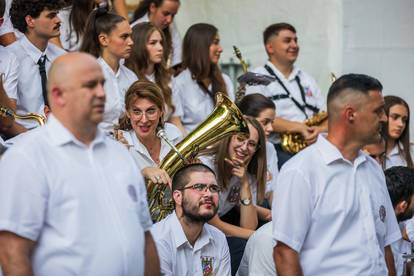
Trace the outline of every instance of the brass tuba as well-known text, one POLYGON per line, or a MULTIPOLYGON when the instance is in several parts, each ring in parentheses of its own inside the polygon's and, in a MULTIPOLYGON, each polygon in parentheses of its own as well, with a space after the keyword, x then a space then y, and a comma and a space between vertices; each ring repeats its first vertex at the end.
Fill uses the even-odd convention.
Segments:
MULTIPOLYGON (((160 168, 165 170, 169 175, 172 178, 177 171, 189 161, 195 158, 195 156, 220 140, 235 133, 244 133, 247 135, 249 132, 247 124, 238 108, 228 97, 221 93, 217 93, 216 98, 216 106, 212 113, 195 129, 190 133, 180 142, 165 157, 160 164, 160 168)), ((159 221, 165 217, 173 211, 174 207, 172 199, 171 191, 167 185, 161 185, 150 182, 147 185, 149 208, 151 215, 153 221, 159 221)))
POLYGON ((17 114, 11 109, 6 107, 0 106, 0 116, 10 117, 14 119, 27 120, 32 120, 36 121, 39 125, 44 125, 46 120, 46 118, 42 115, 34 113, 21 114, 17 114))

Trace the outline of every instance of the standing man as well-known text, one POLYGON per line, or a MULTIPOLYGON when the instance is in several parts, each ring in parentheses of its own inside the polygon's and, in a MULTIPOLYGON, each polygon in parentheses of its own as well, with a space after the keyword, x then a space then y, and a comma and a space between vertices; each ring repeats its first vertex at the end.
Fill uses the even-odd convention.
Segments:
POLYGON ((202 164, 191 164, 178 171, 174 176, 172 185, 173 197, 175 205, 175 211, 163 220, 155 224, 151 230, 153 236, 157 237, 156 242, 161 262, 161 275, 224 276, 230 275, 230 257, 229 250, 225 236, 222 232, 213 226, 206 223, 217 213, 220 187, 218 186, 215 174, 210 168, 202 164))
MULTIPOLYGON (((256 68, 253 72, 275 77, 277 80, 266 86, 258 86, 248 87, 247 93, 260 93, 273 100, 276 106, 277 116, 272 123, 274 132, 279 133, 289 132, 302 134, 307 144, 311 144, 315 142, 319 133, 326 130, 326 124, 319 127, 309 127, 304 124, 304 120, 312 116, 325 108, 325 103, 320 90, 315 81, 310 75, 294 65, 299 53, 299 46, 295 28, 291 25, 287 23, 276 23, 267 27, 263 33, 263 42, 269 59, 264 66, 256 68)), ((293 155, 283 151, 280 145, 280 141, 279 136, 274 133, 269 139, 275 145, 278 155, 279 168, 293 155)))
MULTIPOLYGON (((12 52, 15 54, 20 65, 19 70, 17 93, 7 95, 12 99, 15 111, 22 114, 32 112, 44 115, 44 106, 47 105, 47 93, 46 89, 47 75, 50 66, 54 59, 65 52, 53 44, 49 43, 49 39, 60 35, 60 20, 57 15, 62 3, 60 0, 13 0, 10 12, 12 22, 14 27, 24 34, 22 38, 7 47, 12 52)), ((37 126, 35 122, 31 121, 18 121, 20 128, 16 126, 16 134, 24 131, 24 128, 32 128, 37 126)))
POLYGON ((159 263, 154 242, 149 231, 152 224, 147 205, 145 188, 142 177, 125 147, 105 136, 96 126, 102 121, 104 111, 105 95, 103 88, 104 78, 101 68, 94 57, 83 53, 72 53, 57 58, 51 67, 48 86, 50 105, 52 112, 46 125, 27 134, 5 153, 0 163, 0 263, 4 276, 14 275, 144 275, 144 263, 146 275, 159 275, 159 263))
POLYGON ((393 259, 383 257, 391 255, 390 244, 400 239, 401 235, 387 189, 383 172, 377 162, 361 151, 364 145, 380 141, 381 124, 386 121, 381 83, 372 77, 356 74, 351 74, 343 76, 334 82, 329 91, 327 102, 329 116, 327 136, 320 135, 316 143, 299 153, 286 163, 279 174, 272 207, 273 227, 273 238, 278 242, 273 251, 278 275, 388 275, 387 267, 391 276, 395 270, 393 259))

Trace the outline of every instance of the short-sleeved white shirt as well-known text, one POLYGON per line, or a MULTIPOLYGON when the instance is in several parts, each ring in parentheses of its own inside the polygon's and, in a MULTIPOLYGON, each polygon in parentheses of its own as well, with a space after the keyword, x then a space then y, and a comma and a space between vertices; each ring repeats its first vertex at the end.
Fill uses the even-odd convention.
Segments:
POLYGON ((78 38, 75 31, 71 25, 69 18, 72 10, 71 6, 67 7, 66 7, 59 11, 58 15, 61 21, 60 32, 60 40, 62 45, 65 50, 70 52, 79 51, 82 41, 82 37, 78 38))
MULTIPOLYGON (((42 52, 29 41, 25 35, 23 37, 5 48, 14 53, 19 63, 19 69, 17 91, 17 95, 9 95, 9 97, 17 100, 17 113, 25 114, 32 112, 44 115, 44 103, 42 91, 42 85, 38 62, 41 56, 46 55, 46 72, 48 72, 53 61, 59 56, 65 53, 65 51, 51 43, 48 43, 46 50, 42 52)), ((17 120, 17 122, 27 128, 32 128, 38 125, 36 122, 29 120, 17 120)))
POLYGON ((249 238, 247 242, 241 262, 238 270, 236 276, 265 276, 276 275, 276 271, 273 256, 273 249, 276 243, 273 239, 272 234, 272 222, 268 222, 255 231, 249 238))
MULTIPOLYGON (((326 109, 325 104, 325 100, 315 80, 307 73, 295 66, 287 79, 270 61, 267 61, 266 65, 268 65, 279 78, 294 98, 302 105, 304 104, 299 87, 295 79, 298 76, 304 91, 307 104, 314 106, 320 109, 321 111, 326 109)), ((287 120, 301 122, 303 122, 306 118, 305 114, 298 108, 290 98, 285 98, 273 101, 276 106, 277 116, 287 120)), ((267 86, 262 85, 256 86, 247 86, 246 90, 246 94, 259 93, 267 97, 271 97, 277 95, 286 95, 285 91, 277 81, 273 81, 267 86)), ((269 76, 272 75, 262 66, 253 70, 253 72, 269 76)), ((272 134, 269 140, 273 143, 278 143, 278 136, 272 134)), ((306 108, 306 114, 310 117, 314 114, 312 110, 306 108)))
MULTIPOLYGON (((214 109, 214 100, 205 92, 204 92, 193 78, 189 69, 186 69, 173 79, 172 84, 172 93, 173 103, 175 106, 174 116, 180 117, 185 129, 189 132, 196 128, 201 122, 203 122, 214 109)), ((222 74, 225 82, 229 98, 234 101, 234 94, 233 85, 228 75, 222 74)), ((209 88, 211 90, 211 84, 209 88)))
POLYGON ((277 153, 275 149, 273 144, 269 142, 266 142, 266 152, 267 170, 271 175, 271 180, 266 182, 266 187, 265 192, 267 193, 272 191, 275 187, 277 181, 277 177, 279 173, 278 164, 278 160, 277 153))
POLYGON ((113 130, 113 126, 118 123, 119 118, 125 110, 125 105, 124 101, 125 95, 129 87, 138 79, 136 75, 124 65, 120 64, 118 71, 115 73, 102 57, 98 57, 98 61, 103 71, 106 80, 104 86, 106 97, 105 109, 103 122, 98 126, 106 132, 110 132, 113 130))
MULTIPOLYGON (((156 167, 158 166, 154 160, 151 157, 147 149, 139 140, 133 129, 129 131, 122 131, 122 135, 128 143, 129 152, 130 152, 135 162, 140 170, 141 170, 147 167, 156 167)), ((182 139, 182 135, 179 129, 174 125, 169 123, 165 123, 164 128, 167 138, 175 145, 182 139)), ((161 145, 160 155, 159 157, 161 161, 171 149, 171 147, 161 138, 161 145)))
MULTIPOLYGON (((396 166, 407 166, 407 162, 399 152, 398 145, 395 145, 394 147, 389 154, 386 155, 385 161, 386 169, 396 166)), ((410 150, 411 156, 414 160, 414 144, 412 143, 410 143, 410 150)), ((403 148, 402 144, 400 144, 400 148, 403 148)))
POLYGON ((385 182, 385 177, 379 165, 371 158, 361 151, 353 163, 343 158, 339 150, 324 137, 320 135, 316 143, 303 150, 288 161, 281 169, 275 191, 272 210, 274 239, 284 243, 300 254, 300 262, 305 275, 388 275, 384 257, 384 247, 400 239, 401 235, 385 182))
MULTIPOLYGON (((172 51, 171 62, 171 66, 174 66, 182 62, 182 42, 181 37, 174 22, 169 26, 172 42, 172 51)), ((133 27, 139 23, 145 22, 149 22, 148 12, 147 14, 146 14, 142 17, 131 23, 131 27, 133 27)))
POLYGON ((99 130, 93 142, 87 146, 75 138, 52 114, 46 125, 35 129, 26 135, 5 153, 0 162, 0 174, 2 179, 0 183, 0 231, 8 231, 36 242, 31 261, 35 275, 144 275, 144 232, 149 230, 152 225, 147 205, 146 192, 143 179, 134 162, 125 147, 107 137, 99 130))
POLYGON ((204 225, 201 233, 193 247, 188 241, 175 212, 174 212, 162 220, 152 226, 151 232, 156 243, 161 265, 161 274, 168 276, 201 276, 205 275, 218 276, 226 276, 230 275, 230 257, 229 250, 225 236, 222 232, 215 227, 206 223, 204 225), (211 274, 207 273, 211 270, 211 274))
MULTIPOLYGON (((394 262, 396 269, 397 275, 403 275, 405 259, 404 260, 403 255, 407 254, 411 254, 411 243, 403 239, 401 239, 391 244, 392 251, 394 258, 394 262)), ((405 223, 404 222, 400 222, 399 225, 401 230, 405 227, 405 223)))
POLYGON ((4 18, 4 22, 3 23, 0 27, 0 36, 5 34, 14 32, 13 26, 9 14, 12 2, 12 0, 6 0, 5 3, 5 10, 3 18, 4 18))
POLYGON ((0 45, 0 75, 3 75, 3 86, 9 98, 17 99, 17 88, 18 80, 19 64, 15 55, 11 51, 4 47, 0 45))

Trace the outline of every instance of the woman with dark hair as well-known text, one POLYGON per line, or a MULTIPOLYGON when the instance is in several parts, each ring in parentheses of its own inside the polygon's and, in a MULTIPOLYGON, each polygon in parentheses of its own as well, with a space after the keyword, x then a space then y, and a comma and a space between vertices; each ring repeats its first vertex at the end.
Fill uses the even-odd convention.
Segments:
POLYGON ((125 94, 131 84, 137 80, 137 76, 125 66, 121 64, 121 60, 129 57, 132 50, 133 42, 131 38, 132 31, 130 25, 122 16, 109 12, 104 8, 101 7, 91 12, 86 25, 84 38, 80 50, 91 54, 97 58, 101 66, 106 80, 105 85, 106 98, 104 119, 100 126, 105 132, 111 132, 115 124, 118 123, 118 119, 123 113, 125 109, 123 102, 125 94))
POLYGON ((174 18, 178 11, 180 4, 180 0, 142 0, 135 11, 131 25, 133 27, 137 24, 143 22, 150 22, 163 31, 165 38, 165 46, 164 53, 166 61, 170 60, 169 65, 172 67, 181 63, 181 38, 173 22, 174 18))
POLYGON ((157 133, 160 129, 164 130, 167 137, 173 144, 177 144, 181 139, 181 132, 172 124, 164 123, 163 116, 165 105, 163 94, 161 90, 156 84, 144 80, 140 80, 132 84, 126 93, 125 100, 126 113, 120 118, 118 127, 115 132, 116 138, 128 146, 129 150, 141 172, 146 179, 150 179, 154 183, 171 184, 171 180, 169 176, 165 171, 158 168, 159 164, 171 148, 166 142, 158 137, 157 133))
POLYGON ((151 23, 147 22, 136 24, 132 29, 132 39, 134 42, 134 48, 129 58, 125 61, 125 65, 137 75, 139 79, 146 80, 156 83, 162 90, 166 105, 165 110, 165 119, 168 120, 173 110, 171 90, 169 85, 171 77, 166 67, 166 60, 164 56, 165 43, 165 39, 162 31, 151 23))
POLYGON ((396 166, 406 166, 414 169, 413 161, 414 151, 414 145, 410 143, 410 138, 409 136, 410 132, 409 128, 410 118, 410 110, 406 101, 397 96, 384 96, 385 104, 385 110, 388 120, 386 126, 386 149, 385 168, 396 166))
MULTIPOLYGON (((278 160, 276 151, 272 143, 268 142, 267 140, 270 134, 273 130, 272 123, 276 115, 276 108, 273 101, 261 94, 256 93, 245 96, 238 104, 239 109, 243 114, 255 118, 259 122, 263 129, 266 137, 266 148, 267 170, 267 181, 265 193, 265 197, 269 203, 269 207, 271 206, 272 198, 272 191, 276 184, 277 176, 279 172, 278 167, 278 160)), ((270 220, 271 215, 270 210, 258 210, 259 216, 262 220, 270 220)))
POLYGON ((178 76, 173 79, 173 100, 175 107, 175 112, 171 120, 175 124, 184 131, 190 132, 200 123, 213 111, 215 103, 215 96, 217 92, 222 92, 234 100, 234 94, 232 82, 228 76, 223 74, 219 68, 218 64, 222 49, 217 28, 212 25, 204 23, 199 23, 191 26, 186 33, 183 42, 183 70, 178 76))

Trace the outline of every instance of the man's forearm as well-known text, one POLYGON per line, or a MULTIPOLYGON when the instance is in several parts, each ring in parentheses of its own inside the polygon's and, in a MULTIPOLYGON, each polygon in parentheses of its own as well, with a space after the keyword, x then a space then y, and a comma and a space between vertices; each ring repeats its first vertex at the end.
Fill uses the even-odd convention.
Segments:
POLYGON ((160 275, 160 264, 158 254, 156 248, 155 243, 149 230, 148 232, 145 232, 145 276, 156 276, 160 275))
POLYGON ((303 123, 300 122, 290 121, 280 117, 276 117, 273 121, 272 126, 274 131, 280 133, 287 132, 298 133, 303 131, 301 130, 305 127, 303 123))
POLYGON ((291 249, 284 245, 282 246, 278 245, 274 248, 273 255, 274 259, 277 273, 278 276, 303 276, 303 272, 301 266, 300 267, 299 255, 291 249))
POLYGON ((3 276, 32 276, 34 275, 32 269, 30 261, 30 259, 28 258, 14 256, 14 257, 7 258, 6 260, 1 259, 0 261, 0 265, 3 273, 3 276))
POLYGON ((386 265, 387 265, 388 273, 389 276, 395 276, 397 275, 396 272, 394 259, 393 254, 391 247, 392 246, 386 246, 384 249, 386 265))

